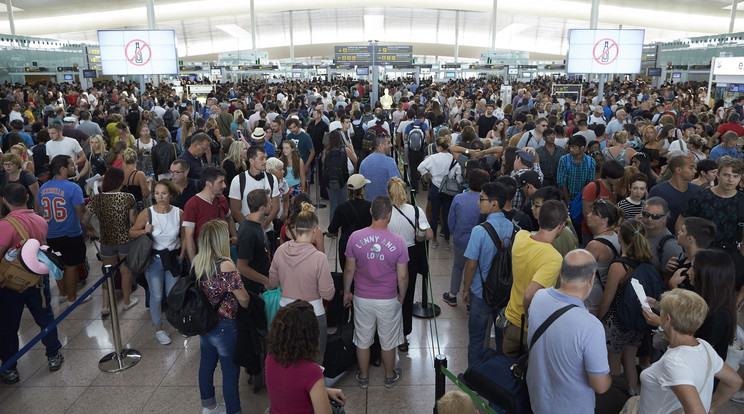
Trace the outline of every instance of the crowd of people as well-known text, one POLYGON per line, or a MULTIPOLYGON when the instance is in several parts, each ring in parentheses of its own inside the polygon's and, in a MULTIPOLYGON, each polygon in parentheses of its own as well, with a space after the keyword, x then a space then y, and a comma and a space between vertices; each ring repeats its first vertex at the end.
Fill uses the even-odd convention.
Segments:
MULTIPOLYGON (((218 314, 219 325, 201 337, 199 383, 203 413, 241 412, 238 390, 239 367, 233 362, 238 334, 237 314, 265 292, 281 287, 280 307, 267 333, 266 380, 273 413, 326 412, 346 401, 341 389, 326 388, 321 368, 328 329, 325 303, 337 294, 325 249, 326 237, 334 237, 343 277, 343 306, 352 307, 358 369, 353 375, 360 388, 369 387, 371 350, 378 336, 385 387, 393 387, 405 373, 396 364, 396 352, 408 352, 416 277, 429 274, 428 249, 452 250, 451 285, 442 298, 448 306, 468 306, 468 367, 478 364, 491 340, 486 332, 495 320, 496 349, 513 358, 524 352, 537 327, 564 305, 576 305, 531 349, 527 383, 534 412, 594 412, 597 396, 610 388, 613 376, 625 379, 624 394, 645 413, 717 408, 740 390, 741 378, 723 362, 736 333, 736 306, 744 302, 744 226, 742 97, 706 102, 704 87, 694 83, 651 86, 638 81, 611 82, 600 97, 592 83, 584 83, 581 99, 550 95, 551 78, 515 85, 510 102, 500 95, 501 79, 469 79, 440 84, 402 79, 386 82, 378 103, 369 104, 370 85, 351 79, 271 84, 256 80, 217 84, 204 99, 164 84, 141 90, 133 83, 103 82, 85 90, 71 83, 0 86, 0 122, 8 125, 0 140, 4 173, 0 182, 6 220, 0 221, 0 253, 4 254, 24 238, 12 225, 19 221, 29 234, 62 254, 65 270, 56 276, 59 305, 77 300, 79 270, 91 242, 98 243, 104 265, 127 258, 135 239, 149 233, 154 239, 150 263, 141 276, 121 264, 122 310, 138 306, 139 299, 131 294, 133 279, 144 279, 155 338, 164 346, 172 342, 160 309, 179 277, 195 277, 218 314), (505 306, 498 309, 485 303, 484 285, 499 250, 509 249, 513 282, 505 306), (649 309, 643 310, 638 298, 626 307, 634 279, 646 283, 649 309), (223 375, 223 403, 217 404, 212 376, 219 360, 223 375), (328 199, 328 229, 323 230, 313 204, 328 199), (424 208, 418 206, 418 192, 426 192, 424 208)), ((44 305, 37 288, 18 293, 0 287, 0 313, 13 316, 0 322, 2 362, 18 351, 17 330, 25 303, 42 329, 53 317, 48 275, 43 282, 44 305)), ((64 361, 54 329, 44 340, 50 370, 58 370, 64 361)), ((17 383, 21 375, 15 366, 0 374, 2 383, 17 383)), ((112 312, 105 294, 101 316, 112 312)), ((462 396, 450 395, 442 407, 462 396)))

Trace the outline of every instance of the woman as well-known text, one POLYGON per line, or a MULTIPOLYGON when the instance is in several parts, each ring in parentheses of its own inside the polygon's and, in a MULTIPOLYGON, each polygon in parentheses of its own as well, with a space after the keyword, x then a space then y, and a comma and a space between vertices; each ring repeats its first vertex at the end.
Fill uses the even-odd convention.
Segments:
POLYGON ((225 158, 222 162, 221 166, 225 171, 225 182, 228 186, 224 190, 226 195, 229 191, 230 184, 233 179, 241 173, 247 170, 246 159, 247 161, 247 147, 244 141, 233 141, 225 158))
MULTIPOLYGON (((340 130, 335 130, 329 133, 329 147, 323 151, 322 160, 322 164, 325 169, 327 159, 329 160, 338 158, 339 164, 341 159, 345 160, 342 165, 347 169, 334 174, 339 176, 339 181, 332 182, 327 179, 329 178, 326 174, 325 179, 329 197, 330 218, 332 217, 337 207, 347 200, 346 178, 354 171, 354 167, 357 163, 357 158, 353 147, 345 145, 340 130)), ((334 173, 330 170, 325 170, 324 174, 334 173)))
POLYGON ((634 218, 641 213, 645 204, 645 199, 647 196, 647 177, 641 173, 633 173, 627 178, 628 196, 620 200, 617 205, 623 212, 624 217, 629 218, 634 218))
MULTIPOLYGON (((635 359, 637 351, 643 340, 645 332, 626 328, 619 319, 617 309, 626 289, 633 289, 630 285, 630 275, 622 262, 614 262, 609 267, 607 278, 597 315, 604 324, 607 338, 609 364, 612 375, 619 375, 623 371, 629 385, 637 395, 640 391, 635 359)), ((650 262, 652 257, 649 243, 645 236, 646 232, 643 224, 635 219, 628 219, 621 224, 618 238, 621 248, 621 255, 639 263, 650 262)))
MULTIPOLYGON (((291 207, 286 220, 280 231, 280 235, 279 235, 281 243, 297 239, 296 228, 296 220, 302 212, 304 203, 312 205, 312 200, 308 193, 299 193, 291 207)), ((320 252, 325 252, 324 245, 324 240, 322 232, 313 235, 314 237, 312 243, 320 252)))
POLYGON ((140 171, 136 168, 137 160, 137 156, 135 150, 131 148, 127 148, 122 152, 123 165, 123 169, 125 176, 124 185, 122 189, 123 192, 132 194, 135 200, 137 215, 144 209, 144 200, 150 196, 151 189, 148 184, 148 180, 144 172, 140 171))
POLYGON ((250 298, 230 257, 228 222, 218 219, 207 221, 201 228, 197 242, 198 252, 192 261, 191 274, 186 277, 195 277, 199 286, 217 313, 218 323, 212 330, 200 337, 200 361, 198 379, 203 414, 232 413, 240 413, 239 382, 240 367, 233 362, 237 339, 237 320, 238 306, 248 307, 250 298), (219 359, 222 372, 222 384, 224 403, 216 404, 214 385, 214 373, 219 359))
POLYGON ((319 237, 323 237, 322 232, 318 227, 318 218, 311 203, 302 202, 301 211, 294 220, 294 229, 295 239, 282 244, 276 250, 269 273, 270 285, 272 289, 280 286, 282 290, 280 302, 280 306, 286 306, 296 300, 303 300, 309 302, 313 308, 320 331, 316 344, 320 352, 320 357, 317 361, 322 362, 326 347, 327 331, 327 326, 323 299, 330 301, 334 297, 335 291, 334 283, 329 268, 327 258, 323 250, 318 250, 313 244, 319 237))
POLYGON ((171 142, 171 137, 170 133, 166 127, 162 126, 156 129, 156 134, 158 141, 152 149, 152 154, 153 172, 155 179, 160 180, 170 178, 170 167, 173 161, 180 156, 181 152, 180 148, 175 143, 171 142))
POLYGON ((134 136, 130 134, 129 126, 125 122, 120 122, 116 124, 116 135, 113 140, 113 145, 117 142, 121 142, 125 143, 127 148, 130 148, 134 146, 135 140, 134 136))
MULTIPOLYGON (((35 176, 29 172, 22 169, 23 163, 21 159, 18 155, 12 153, 2 154, 1 160, 3 165, 4 173, 0 179, 0 195, 2 191, 9 183, 18 183, 24 186, 28 195, 28 199, 26 204, 28 209, 34 209, 38 214, 42 214, 41 206, 36 205, 37 196, 39 188, 39 184, 35 176)), ((3 217, 10 212, 4 204, 2 209, 3 217)))
MULTIPOLYGON (((708 307, 704 299, 696 293, 682 289, 675 289, 662 294, 660 306, 660 325, 663 329, 664 336, 669 342, 669 348, 659 360, 641 373, 642 392, 639 399, 637 413, 668 413, 684 411, 686 413, 713 412, 732 397, 741 386, 742 380, 734 370, 724 362, 707 341, 694 337, 695 333, 704 321, 708 312, 708 307), (714 378, 720 381, 714 393, 714 378)), ((648 314, 648 310, 643 309, 644 315, 648 314)))
POLYGON ((233 114, 233 120, 230 125, 230 129, 235 137, 235 131, 240 130, 243 137, 251 137, 251 129, 248 124, 246 120, 242 111, 237 109, 233 114))
POLYGON ((290 210, 289 203, 289 187, 284 177, 284 170, 282 161, 275 157, 271 157, 266 162, 266 172, 273 174, 279 184, 278 185, 280 201, 280 207, 275 220, 274 228, 281 228, 286 220, 290 210))
POLYGON ((129 111, 125 118, 130 130, 132 131, 136 131, 139 125, 142 120, 142 115, 139 109, 139 104, 132 102, 129 106, 129 111))
POLYGON ((129 230, 129 235, 133 239, 148 233, 152 235, 154 241, 152 249, 151 264, 145 270, 145 276, 148 283, 149 293, 150 313, 155 331, 155 335, 160 344, 165 345, 172 343, 170 337, 162 328, 162 302, 168 295, 181 273, 181 265, 178 257, 182 252, 181 242, 183 218, 183 211, 171 205, 170 200, 178 196, 179 192, 174 183, 170 180, 157 181, 154 187, 154 197, 156 204, 139 214, 133 225, 129 230))
POLYGON ((602 299, 604 288, 607 283, 608 271, 611 263, 620 255, 621 247, 617 235, 614 231, 623 219, 623 211, 610 202, 603 200, 593 201, 585 220, 593 238, 585 248, 594 256, 597 266, 596 276, 592 288, 584 302, 588 311, 593 314, 597 314, 600 300, 602 299))
POLYGON ((90 165, 90 175, 94 177, 97 173, 101 176, 105 175, 106 171, 106 157, 107 159, 106 145, 105 141, 101 135, 92 135, 89 140, 89 148, 86 149, 86 157, 88 158, 90 165))
MULTIPOLYGON (((648 156, 651 168, 657 170, 661 167, 660 161, 660 153, 663 144, 659 143, 659 139, 658 139, 655 126, 649 125, 645 127, 642 137, 643 139, 643 144, 640 151, 648 156)), ((642 170, 640 171, 646 173, 642 170)))
POLYGON ((430 173, 432 177, 431 182, 428 199, 432 205, 431 214, 432 219, 431 224, 434 236, 430 246, 431 248, 436 249, 439 245, 437 238, 437 231, 441 209, 443 224, 444 240, 449 245, 445 248, 449 249, 450 230, 448 224, 448 217, 450 206, 454 196, 446 194, 440 192, 439 189, 446 175, 451 179, 455 180, 458 184, 462 182, 462 175, 460 166, 449 152, 450 141, 445 138, 438 138, 436 142, 436 147, 437 153, 427 158, 419 165, 418 170, 420 174, 430 173))
POLYGON ((509 120, 503 119, 496 122, 491 130, 488 131, 486 138, 492 140, 494 146, 501 146, 505 140, 506 136, 506 132, 508 121, 509 120))
POLYGON ((28 149, 24 143, 17 143, 11 147, 9 152, 13 154, 17 155, 21 158, 22 162, 22 169, 33 175, 35 174, 35 165, 33 159, 33 153, 28 149))
POLYGON ((651 158, 647 153, 643 152, 637 152, 633 157, 631 161, 631 166, 635 167, 642 173, 647 176, 647 189, 650 190, 656 183, 657 174, 651 167, 651 158))
POLYGON ((660 146, 659 151, 661 162, 660 166, 666 165, 666 159, 672 142, 674 142, 676 138, 675 134, 676 132, 676 128, 674 125, 673 121, 670 123, 663 123, 662 119, 662 127, 658 130, 657 140, 660 146))
POLYGON ((137 129, 139 137, 135 141, 134 149, 137 151, 138 160, 137 164, 137 168, 147 174, 153 171, 152 151, 154 144, 149 127, 146 122, 141 121, 137 129))
POLYGON ((388 225, 388 230, 401 237, 405 242, 411 259, 408 263, 408 286, 402 307, 404 336, 404 343, 398 346, 398 350, 402 352, 408 352, 408 344, 407 337, 412 331, 413 304, 417 274, 426 276, 429 270, 426 258, 426 246, 425 241, 433 238, 433 233, 426 218, 425 211, 419 207, 409 204, 406 193, 406 187, 402 179, 394 177, 388 181, 387 191, 392 201, 393 209, 390 221, 388 225))
POLYGON ((306 191, 306 180, 304 163, 294 141, 290 140, 285 140, 282 144, 282 153, 279 158, 284 164, 284 174, 290 189, 290 202, 293 202, 294 199, 299 192, 306 191))
MULTIPOLYGON (((120 260, 124 260, 127 256, 131 247, 132 241, 129 231, 131 225, 135 220, 135 200, 132 195, 121 191, 124 180, 124 170, 113 167, 108 169, 102 183, 102 192, 93 196, 88 207, 97 217, 100 223, 105 224, 100 226, 100 252, 104 266, 114 265, 120 260)), ((132 288, 132 273, 124 261, 119 268, 121 275, 121 283, 124 301, 123 310, 128 310, 135 306, 140 300, 136 297, 130 297, 132 288)), ((108 296, 104 291, 103 300, 102 317, 110 314, 109 300, 108 296)))
POLYGON ((708 159, 704 159, 697 163, 696 168, 696 178, 691 182, 699 186, 703 189, 711 187, 715 185, 715 181, 717 177, 718 169, 717 163, 715 161, 708 159))
POLYGON ((612 144, 601 151, 606 160, 615 159, 624 167, 630 165, 632 157, 635 155, 636 151, 627 145, 628 133, 627 131, 618 131, 613 136, 612 144))
POLYGON ((696 164, 703 160, 707 159, 707 155, 704 153, 707 143, 707 139, 704 138, 697 134, 694 134, 689 137, 687 142, 688 148, 693 157, 696 164))
POLYGON ((180 142, 186 150, 190 145, 191 137, 194 131, 195 127, 193 121, 189 120, 185 120, 181 125, 181 129, 180 142))
POLYGON ((349 200, 339 206, 331 220, 327 233, 329 237, 335 237, 340 228, 341 234, 337 242, 337 256, 341 269, 345 269, 345 255, 346 245, 352 233, 371 225, 372 221, 370 209, 372 204, 365 199, 365 194, 366 184, 371 183, 362 174, 353 174, 347 181, 348 194, 349 200))
POLYGON ((326 388, 322 368, 315 362, 323 357, 315 342, 319 332, 324 332, 319 327, 313 314, 314 306, 302 300, 297 300, 279 309, 274 317, 269 329, 265 364, 266 384, 271 406, 266 412, 270 414, 332 414, 329 398, 343 406, 346 400, 341 389, 326 388))

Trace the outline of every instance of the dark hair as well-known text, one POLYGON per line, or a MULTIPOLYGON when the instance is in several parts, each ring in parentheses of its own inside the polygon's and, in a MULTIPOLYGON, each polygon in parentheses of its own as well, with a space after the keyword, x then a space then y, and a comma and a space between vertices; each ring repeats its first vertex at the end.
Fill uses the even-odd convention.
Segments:
POLYGON ((706 318, 713 317, 720 310, 727 314, 730 324, 726 333, 728 345, 732 344, 736 329, 736 306, 734 277, 736 270, 734 263, 729 254, 720 250, 706 249, 698 252, 693 258, 694 278, 695 291, 708 303, 708 313, 706 318))
POLYGON ((702 174, 714 170, 718 168, 716 161, 706 158, 706 159, 699 161, 696 166, 697 173, 697 177, 698 177, 702 174))
POLYGON ((377 196, 373 201, 371 207, 371 214, 373 220, 380 220, 384 219, 391 213, 392 209, 392 201, 390 197, 386 196, 377 196))
POLYGON ((179 194, 180 193, 178 189, 173 181, 169 179, 163 179, 158 181, 154 184, 153 189, 159 185, 165 186, 168 192, 171 199, 176 198, 179 194))
POLYGON ((673 174, 677 168, 683 168, 687 162, 688 161, 693 162, 690 158, 684 155, 677 155, 679 156, 672 157, 668 162, 668 167, 673 174))
POLYGON ((2 196, 11 206, 16 207, 25 207, 27 203, 28 194, 26 188, 22 184, 18 183, 10 183, 5 186, 2 193, 2 196))
POLYGON ((266 154, 266 151, 264 147, 260 145, 250 145, 247 150, 247 158, 250 159, 255 159, 258 155, 259 152, 266 154))
POLYGON ((503 171, 502 171, 504 175, 510 175, 514 168, 514 163, 516 159, 517 155, 518 147, 507 147, 504 151, 503 155, 504 159, 503 167, 503 171))
POLYGON ((124 171, 120 168, 112 167, 107 169, 105 174, 103 178, 101 189, 104 192, 109 192, 117 189, 123 184, 124 180, 124 171))
POLYGON ((538 221, 541 229, 551 231, 558 227, 561 224, 566 222, 568 218, 568 212, 565 204, 560 201, 554 200, 543 201, 543 203, 539 213, 538 221))
POLYGON ((510 176, 506 175, 502 175, 496 179, 496 182, 502 184, 505 188, 507 192, 507 201, 513 199, 516 194, 517 186, 516 179, 510 176))
POLYGON ((269 328, 267 343, 267 351, 279 365, 286 367, 299 363, 302 359, 312 362, 317 361, 320 357, 318 346, 319 326, 312 305, 305 301, 298 299, 277 311, 269 328))
POLYGON ((548 201, 553 200, 562 201, 563 197, 560 189, 556 187, 552 186, 546 186, 548 187, 543 187, 539 189, 535 192, 533 196, 533 200, 537 199, 541 199, 544 201, 548 201))
POLYGON ((593 202, 590 208, 590 211, 601 218, 606 218, 608 228, 614 228, 621 222, 624 216, 623 210, 617 207, 614 203, 599 199, 593 202))
POLYGON ((482 191, 482 188, 484 184, 489 182, 490 176, 484 169, 476 168, 469 172, 468 179, 468 187, 472 190, 478 192, 482 191))
POLYGON ((715 237, 716 229, 716 224, 710 220, 699 217, 688 217, 684 219, 683 224, 686 230, 687 235, 694 237, 696 246, 700 249, 707 249, 715 237))
POLYGON ((601 170, 600 177, 604 179, 619 179, 623 177, 625 172, 622 164, 618 160, 612 159, 605 162, 601 170))
POLYGON ((47 130, 46 129, 42 129, 36 133, 36 137, 39 144, 44 144, 51 140, 50 136, 47 130))
POLYGON ((254 189, 247 194, 246 198, 247 206, 251 212, 257 212, 260 208, 268 205, 269 194, 269 190, 263 189, 254 189))
POLYGON ((498 181, 496 182, 491 182, 484 184, 481 190, 487 198, 491 201, 497 201, 500 209, 502 209, 507 201, 511 199, 508 195, 508 190, 504 184, 498 181))
POLYGON ((586 147, 587 144, 586 139, 583 135, 577 134, 573 134, 568 140, 567 145, 568 147, 575 146, 582 147, 586 147))
POLYGON ((633 160, 638 160, 639 163, 638 168, 639 171, 647 176, 649 181, 649 188, 651 179, 652 181, 651 168, 651 161, 649 156, 646 153, 638 151, 631 159, 631 165, 633 160))
POLYGON ((225 177, 226 173, 224 169, 220 168, 210 167, 206 167, 202 170, 201 177, 201 187, 203 188, 207 182, 214 184, 214 183, 220 176, 225 177))
POLYGON ((72 158, 67 155, 57 155, 51 160, 50 165, 50 169, 53 176, 60 175, 62 169, 67 167, 68 161, 72 158))

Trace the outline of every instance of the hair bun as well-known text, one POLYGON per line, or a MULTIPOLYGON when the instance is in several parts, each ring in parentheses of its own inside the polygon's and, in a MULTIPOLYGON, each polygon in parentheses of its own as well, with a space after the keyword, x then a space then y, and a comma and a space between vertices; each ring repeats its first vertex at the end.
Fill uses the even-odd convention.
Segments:
POLYGON ((301 205, 301 212, 308 212, 313 213, 315 212, 315 208, 311 203, 303 202, 301 205))

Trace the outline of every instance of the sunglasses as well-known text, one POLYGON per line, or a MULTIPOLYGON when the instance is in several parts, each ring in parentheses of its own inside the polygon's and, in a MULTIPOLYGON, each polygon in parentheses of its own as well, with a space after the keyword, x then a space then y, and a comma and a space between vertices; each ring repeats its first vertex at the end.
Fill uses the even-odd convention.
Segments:
POLYGON ((604 200, 597 200, 592 204, 595 206, 603 206, 604 210, 606 214, 606 218, 607 218, 614 222, 615 216, 611 211, 606 201, 604 200))
POLYGON ((666 214, 652 214, 644 211, 641 213, 643 218, 650 218, 654 220, 658 220, 666 216, 664 215, 666 214))

